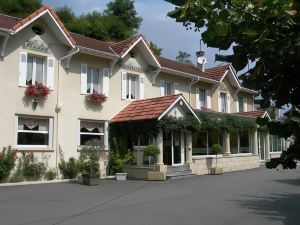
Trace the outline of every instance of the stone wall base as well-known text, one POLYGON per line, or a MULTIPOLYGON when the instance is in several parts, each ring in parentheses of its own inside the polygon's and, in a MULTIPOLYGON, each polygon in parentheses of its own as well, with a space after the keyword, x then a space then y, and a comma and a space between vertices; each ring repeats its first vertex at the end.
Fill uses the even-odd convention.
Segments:
MULTIPOLYGON (((218 160, 217 166, 223 168, 224 173, 225 172, 229 172, 243 170, 252 169, 260 167, 260 163, 259 156, 257 155, 229 155, 231 156, 227 156, 219 157, 218 160)), ((201 158, 193 157, 194 167, 194 172, 198 175, 202 175, 209 174, 210 170, 210 168, 215 167, 216 167, 216 158, 213 156, 209 157, 205 157, 201 158)))

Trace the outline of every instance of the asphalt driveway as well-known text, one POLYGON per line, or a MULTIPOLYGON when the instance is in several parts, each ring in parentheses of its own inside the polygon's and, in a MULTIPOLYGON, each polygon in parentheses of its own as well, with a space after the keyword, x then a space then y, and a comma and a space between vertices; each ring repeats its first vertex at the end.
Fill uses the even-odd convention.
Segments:
POLYGON ((229 173, 218 176, 199 176, 191 178, 161 182, 129 181, 122 182, 110 181, 102 181, 101 185, 92 187, 71 183, 48 184, 6 187, 0 187, 0 225, 44 225, 48 224, 71 225, 81 224, 86 225, 115 225, 119 224, 126 225, 141 225, 152 224, 175 225, 195 224, 214 225, 231 224, 248 225, 270 224, 275 225, 279 224, 292 225, 300 224, 300 169, 289 171, 277 170, 270 170, 263 168, 259 169, 229 173))

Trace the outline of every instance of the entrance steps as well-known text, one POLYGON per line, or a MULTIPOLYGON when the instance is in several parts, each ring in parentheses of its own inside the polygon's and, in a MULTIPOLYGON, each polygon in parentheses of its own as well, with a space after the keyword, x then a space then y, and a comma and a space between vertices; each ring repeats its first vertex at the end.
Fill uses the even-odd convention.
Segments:
POLYGON ((185 165, 181 165, 183 166, 169 166, 167 167, 167 171, 166 175, 167 179, 173 179, 186 178, 195 176, 196 175, 192 173, 192 170, 188 169, 189 168, 185 165))

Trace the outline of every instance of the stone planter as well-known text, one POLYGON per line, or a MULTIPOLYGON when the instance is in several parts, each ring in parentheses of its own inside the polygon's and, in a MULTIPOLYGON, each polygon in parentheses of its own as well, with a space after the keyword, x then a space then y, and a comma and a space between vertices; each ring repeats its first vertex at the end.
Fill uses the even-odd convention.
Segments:
POLYGON ((116 176, 116 180, 119 181, 125 181, 127 176, 127 173, 116 173, 115 176, 116 176))
POLYGON ((85 185, 90 186, 99 185, 100 181, 100 174, 82 174, 82 184, 85 185))
POLYGON ((212 167, 214 168, 210 168, 210 174, 214 175, 218 175, 223 173, 223 168, 219 167, 212 167))

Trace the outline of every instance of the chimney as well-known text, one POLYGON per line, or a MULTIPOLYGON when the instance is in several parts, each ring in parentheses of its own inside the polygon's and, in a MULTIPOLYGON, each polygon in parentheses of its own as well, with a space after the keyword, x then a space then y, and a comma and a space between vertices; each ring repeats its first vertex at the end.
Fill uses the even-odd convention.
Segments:
POLYGON ((204 64, 208 62, 207 61, 205 57, 205 53, 202 51, 198 51, 197 53, 196 51, 197 61, 197 68, 203 72, 205 72, 205 69, 204 64))

